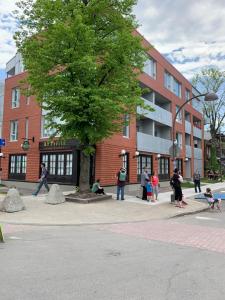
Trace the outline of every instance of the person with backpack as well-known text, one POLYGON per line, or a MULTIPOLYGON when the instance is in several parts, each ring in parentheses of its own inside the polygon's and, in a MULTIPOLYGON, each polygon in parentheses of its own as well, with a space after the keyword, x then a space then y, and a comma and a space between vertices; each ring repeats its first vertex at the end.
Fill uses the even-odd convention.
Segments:
POLYGON ((178 203, 177 207, 183 208, 184 207, 182 203, 183 199, 183 195, 181 186, 181 182, 183 182, 183 178, 180 174, 179 170, 176 168, 175 167, 174 173, 170 181, 170 184, 173 189, 174 189, 175 199, 178 203))
POLYGON ((125 200, 124 197, 124 192, 126 181, 127 176, 125 168, 121 168, 119 172, 117 174, 117 199, 118 201, 121 193, 121 200, 125 200))
POLYGON ((42 169, 41 173, 41 177, 40 177, 38 186, 35 192, 32 193, 33 196, 37 196, 37 195, 39 192, 42 186, 44 185, 47 191, 49 192, 49 187, 47 181, 48 172, 45 166, 45 163, 41 163, 41 169, 42 169))

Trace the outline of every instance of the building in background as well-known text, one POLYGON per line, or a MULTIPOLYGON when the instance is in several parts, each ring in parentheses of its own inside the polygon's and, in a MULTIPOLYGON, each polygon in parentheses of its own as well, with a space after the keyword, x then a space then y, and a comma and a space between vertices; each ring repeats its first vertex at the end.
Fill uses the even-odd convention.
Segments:
MULTIPOLYGON (((145 102, 155 108, 154 112, 143 111, 139 108, 137 109, 138 115, 137 119, 130 118, 130 123, 122 129, 121 134, 117 134, 97 145, 95 155, 92 159, 91 168, 91 178, 101 178, 101 185, 114 185, 116 181, 115 174, 122 165, 127 169, 130 184, 140 183, 140 175, 146 165, 150 172, 157 171, 161 180, 168 180, 172 173, 174 164, 171 158, 172 154, 172 129, 173 119, 180 106, 193 95, 197 96, 198 92, 192 87, 191 83, 162 56, 155 48, 151 47, 148 53, 149 56, 143 72, 139 78, 141 86, 149 88, 151 92, 141 95, 145 102)), ((18 54, 8 62, 6 67, 7 77, 5 84, 4 113, 3 134, 6 140, 5 157, 3 164, 3 180, 17 180, 31 182, 37 182, 39 175, 39 162, 45 162, 49 171, 49 182, 54 182, 77 185, 79 178, 79 156, 80 150, 76 141, 71 140, 64 143, 57 141, 49 142, 50 130, 45 128, 46 122, 46 112, 41 110, 34 97, 26 97, 20 93, 19 83, 26 75, 23 69, 21 56, 18 54), (25 152, 21 147, 24 139, 29 139, 30 148, 25 152)), ((204 167, 203 154, 204 147, 202 105, 201 107, 199 98, 186 105, 177 118, 175 127, 178 152, 176 159, 176 165, 186 178, 190 178, 197 167, 203 176, 204 167)), ((143 38, 143 43, 149 46, 148 42, 143 38)))
POLYGON ((3 115, 3 111, 4 95, 4 87, 5 89, 4 81, 0 81, 0 138, 2 138, 2 125, 3 115))

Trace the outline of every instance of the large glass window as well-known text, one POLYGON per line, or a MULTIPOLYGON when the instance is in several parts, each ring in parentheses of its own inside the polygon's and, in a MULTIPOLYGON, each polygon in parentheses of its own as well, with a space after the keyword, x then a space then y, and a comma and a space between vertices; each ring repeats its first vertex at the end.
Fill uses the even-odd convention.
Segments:
POLYGON ((140 175, 144 172, 144 168, 147 168, 149 174, 152 174, 152 156, 144 155, 140 155, 137 159, 137 174, 139 181, 140 179, 140 175))
MULTIPOLYGON (((182 109, 181 109, 178 114, 176 118, 176 121, 180 123, 182 123, 182 116, 183 112, 182 109)), ((180 107, 178 106, 176 106, 176 113, 177 113, 180 107)))
POLYGON ((156 61, 150 57, 149 56, 145 63, 144 67, 143 71, 144 69, 144 72, 153 78, 156 79, 156 61))
POLYGON ((10 121, 10 141, 17 141, 18 139, 18 121, 16 120, 12 120, 14 121, 10 121))
POLYGON ((9 165, 10 163, 9 170, 9 178, 12 179, 25 179, 26 170, 27 164, 27 159, 26 155, 10 155, 9 160, 9 165))
POLYGON ((49 172, 49 177, 56 178, 54 177, 59 177, 72 176, 73 174, 73 154, 64 152, 65 153, 52 153, 42 154, 41 158, 41 162, 45 163, 46 167, 49 172))
POLYGON ((164 74, 164 86, 172 92, 179 97, 181 97, 181 85, 171 74, 166 71, 164 74))
POLYGON ((41 124, 41 137, 43 138, 47 138, 51 136, 52 135, 54 135, 55 131, 54 129, 46 127, 48 126, 48 122, 45 116, 43 114, 41 124))
POLYGON ((158 174, 160 179, 168 179, 170 177, 169 166, 169 158, 165 157, 160 157, 159 161, 158 162, 158 174))
POLYGON ((12 108, 16 108, 19 107, 20 93, 20 92, 19 88, 13 88, 12 91, 12 108))

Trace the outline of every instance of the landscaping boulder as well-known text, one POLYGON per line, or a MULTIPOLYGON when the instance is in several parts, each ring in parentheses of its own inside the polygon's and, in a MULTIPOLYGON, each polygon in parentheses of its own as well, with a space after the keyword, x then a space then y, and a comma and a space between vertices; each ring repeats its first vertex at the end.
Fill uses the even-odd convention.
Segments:
POLYGON ((10 213, 20 211, 25 209, 25 206, 21 197, 17 189, 15 188, 10 188, 8 191, 6 196, 1 204, 1 210, 10 213))
POLYGON ((49 192, 45 199, 45 203, 51 204, 55 205, 53 204, 60 204, 64 202, 65 202, 65 197, 62 192, 58 184, 53 184, 51 187, 49 192))

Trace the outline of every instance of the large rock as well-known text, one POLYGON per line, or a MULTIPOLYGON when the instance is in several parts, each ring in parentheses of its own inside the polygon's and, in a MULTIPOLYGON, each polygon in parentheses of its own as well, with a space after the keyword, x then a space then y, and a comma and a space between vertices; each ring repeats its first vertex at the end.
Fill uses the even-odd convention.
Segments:
POLYGON ((5 198, 1 204, 1 210, 10 213, 20 211, 25 209, 25 206, 22 199, 21 198, 19 193, 17 189, 15 188, 10 188, 5 198))
POLYGON ((65 202, 65 198, 58 184, 53 184, 51 187, 49 192, 45 199, 45 203, 52 204, 60 204, 64 202, 65 202))

